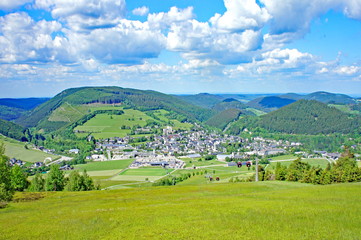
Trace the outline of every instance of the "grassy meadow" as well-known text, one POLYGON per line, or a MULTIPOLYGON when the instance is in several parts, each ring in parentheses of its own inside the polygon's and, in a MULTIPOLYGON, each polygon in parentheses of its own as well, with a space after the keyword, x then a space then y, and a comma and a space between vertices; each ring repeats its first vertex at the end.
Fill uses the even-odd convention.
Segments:
MULTIPOLYGON (((328 163, 330 163, 325 159, 316 158, 314 159, 303 159, 300 161, 307 163, 308 163, 312 166, 317 167, 326 168, 328 163)), ((279 163, 288 167, 293 161, 291 160, 289 161, 280 161, 279 163)), ((272 169, 274 169, 276 166, 278 162, 271 162, 270 166, 268 166, 272 169)))
POLYGON ((15 140, 3 137, 0 137, 1 142, 3 142, 5 146, 5 155, 11 158, 14 158, 19 159, 23 161, 32 163, 36 162, 40 162, 44 161, 44 159, 49 157, 53 160, 59 159, 61 157, 54 155, 48 154, 44 152, 38 150, 30 149, 26 149, 25 147, 25 143, 19 142, 15 140))
MULTIPOLYGON (((260 182, 256 183, 234 183, 188 186, 158 187, 104 191, 43 193, 44 198, 34 201, 13 202, 6 208, 0 210, 0 238, 5 239, 220 239, 318 239, 359 239, 361 235, 361 204, 359 200, 361 189, 361 183, 327 185, 323 186, 286 182, 260 182)), ((17 199, 25 199, 27 194, 17 193, 17 199)))

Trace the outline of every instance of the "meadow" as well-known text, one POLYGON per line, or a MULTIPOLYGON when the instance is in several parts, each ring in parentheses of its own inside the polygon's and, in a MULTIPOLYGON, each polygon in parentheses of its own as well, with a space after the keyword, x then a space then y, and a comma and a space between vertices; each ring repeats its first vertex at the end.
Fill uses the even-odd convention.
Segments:
MULTIPOLYGON (((86 134, 91 133, 96 138, 124 137, 131 133, 131 129, 122 129, 122 125, 127 128, 132 128, 137 125, 143 127, 147 124, 147 120, 151 120, 159 124, 164 126, 168 125, 172 125, 175 130, 180 129, 190 129, 193 125, 189 123, 182 123, 174 119, 170 119, 166 116, 169 112, 164 110, 160 110, 150 111, 158 119, 155 119, 143 112, 137 110, 131 109, 125 109, 118 107, 114 108, 110 106, 106 107, 94 107, 90 108, 91 111, 100 110, 105 110, 122 109, 125 113, 121 115, 98 114, 94 117, 81 126, 78 126, 74 129, 82 132, 76 134, 79 136, 86 136, 86 134)), ((146 136, 147 134, 137 136, 146 136)), ((133 137, 137 137, 136 135, 133 137)))
POLYGON ((77 165, 74 166, 75 169, 80 170, 95 171, 114 170, 119 170, 127 168, 134 160, 130 159, 125 159, 127 160, 117 160, 105 161, 89 162, 85 164, 81 164, 77 165))
POLYGON ((30 149, 26 149, 25 147, 25 143, 19 142, 15 140, 3 137, 1 137, 0 140, 4 143, 5 147, 5 155, 11 158, 14 158, 19 159, 23 161, 32 163, 36 162, 40 162, 44 161, 44 159, 49 157, 53 160, 59 159, 61 157, 54 155, 48 154, 44 152, 38 150, 30 149))
MULTIPOLYGON (((325 186, 287 182, 273 182, 206 184, 208 185, 160 187, 83 192, 61 192, 41 193, 45 197, 35 201, 27 201, 13 202, 6 208, 0 210, 0 235, 2 239, 220 239, 335 239, 359 239, 361 232, 360 224, 361 204, 359 200, 361 184, 357 183, 325 185, 325 186)), ((26 199, 27 194, 17 193, 18 200, 26 199)))

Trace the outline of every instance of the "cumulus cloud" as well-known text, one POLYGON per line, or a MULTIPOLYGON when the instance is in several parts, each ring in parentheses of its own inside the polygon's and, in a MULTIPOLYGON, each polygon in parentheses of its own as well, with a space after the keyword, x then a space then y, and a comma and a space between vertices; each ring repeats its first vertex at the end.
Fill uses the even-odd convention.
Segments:
POLYGON ((92 58, 96 59, 99 61, 111 64, 116 63, 137 64, 141 63, 144 59, 157 57, 164 48, 165 42, 165 38, 161 33, 152 31, 147 24, 136 21, 130 21, 123 19, 119 24, 111 28, 107 28, 95 29, 86 33, 67 31, 67 36, 74 49, 77 49, 78 55, 85 59, 92 58))
POLYGON ((242 31, 248 29, 261 29, 264 25, 271 17, 267 10, 265 8, 261 8, 256 2, 255 0, 224 0, 224 3, 227 10, 223 15, 217 14, 209 20, 216 27, 223 30, 232 31, 242 31))
POLYGON ((0 10, 2 10, 9 11, 17 8, 25 4, 34 1, 32 0, 2 0, 0 3, 0 10))
POLYGON ((279 35, 276 37, 269 37, 268 40, 272 40, 276 42, 271 44, 279 44, 291 42, 291 41, 302 37, 309 32, 310 25, 313 20, 318 18, 330 10, 342 12, 348 17, 361 20, 361 2, 357 0, 305 0, 301 1, 297 0, 260 0, 264 6, 264 7, 272 17, 269 21, 270 25, 270 35, 279 35))
POLYGON ((89 29, 112 27, 116 25, 120 19, 124 18, 126 12, 125 9, 125 0, 104 0, 100 1, 96 0, 79 0, 75 1, 71 0, 36 0, 35 5, 37 7, 51 12, 53 18, 58 19, 66 23, 69 28, 79 31, 89 29))
POLYGON ((67 40, 60 36, 54 36, 53 34, 57 32, 61 29, 61 24, 55 21, 47 21, 43 20, 36 22, 27 14, 23 12, 10 14, 0 18, 0 31, 3 35, 0 35, 0 62, 6 63, 17 62, 45 62, 59 60, 64 61, 68 61, 71 54, 67 49, 67 40))
POLYGON ((134 9, 132 12, 134 15, 143 16, 147 15, 149 12, 149 8, 145 6, 142 6, 142 7, 134 9))
POLYGON ((193 17, 193 7, 189 7, 184 9, 180 9, 176 7, 171 7, 169 11, 167 12, 153 13, 148 15, 148 17, 147 21, 150 27, 154 29, 159 29, 166 28, 173 24, 178 23, 185 22, 183 21, 191 20, 193 17))

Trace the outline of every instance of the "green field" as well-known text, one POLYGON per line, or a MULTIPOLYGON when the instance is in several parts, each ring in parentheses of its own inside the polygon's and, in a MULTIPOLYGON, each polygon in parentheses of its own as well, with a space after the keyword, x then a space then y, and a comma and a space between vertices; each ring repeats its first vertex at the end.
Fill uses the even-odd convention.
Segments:
POLYGON ((49 157, 53 160, 59 159, 61 157, 54 155, 48 154, 44 152, 37 150, 29 149, 25 149, 25 143, 22 143, 12 139, 10 141, 8 138, 2 137, 1 136, 0 141, 4 143, 5 147, 5 155, 11 158, 15 158, 24 161, 33 163, 34 162, 43 162, 45 158, 49 157))
POLYGON ((86 164, 82 164, 76 165, 74 167, 75 169, 82 170, 84 169, 88 171, 94 171, 113 170, 120 170, 128 167, 134 160, 130 159, 126 159, 128 160, 114 160, 108 161, 94 162, 90 162, 86 164))
MULTIPOLYGON (((257 183, 235 183, 188 186, 160 187, 116 190, 112 191, 70 192, 44 193, 45 198, 35 201, 30 201, 11 203, 9 207, 0 210, 0 235, 2 239, 220 239, 289 239, 293 240, 306 239, 360 239, 361 233, 361 200, 359 202, 361 183, 327 185, 323 186, 286 182, 259 182, 257 183)), ((24 198, 24 194, 17 194, 18 198, 24 198)))
POLYGON ((291 154, 288 155, 283 155, 274 157, 270 157, 270 159, 275 160, 294 160, 298 158, 299 157, 291 154))
POLYGON ((96 138, 101 138, 120 137, 124 137, 132 131, 129 129, 121 129, 122 126, 132 127, 136 125, 142 126, 146 126, 146 121, 152 118, 144 113, 137 110, 125 109, 124 114, 120 115, 97 114, 96 116, 85 123, 84 125, 76 127, 75 130, 84 131, 90 133, 96 138))
POLYGON ((173 169, 154 168, 138 168, 136 169, 128 169, 121 173, 120 175, 140 176, 163 176, 167 174, 168 173, 173 171, 173 169))
POLYGON ((211 160, 207 161, 205 160, 199 161, 199 158, 194 158, 196 159, 190 158, 181 158, 181 160, 185 162, 186 166, 187 167, 191 167, 196 166, 194 167, 205 166, 209 166, 222 164, 224 165, 227 163, 216 160, 211 160))
MULTIPOLYGON (((152 120, 162 125, 172 125, 175 130, 180 129, 189 129, 194 126, 189 123, 182 123, 177 120, 170 119, 165 115, 169 113, 164 110, 160 110, 150 111, 160 120, 156 120, 149 116, 145 113, 137 110, 129 109, 123 109, 124 114, 120 115, 97 114, 96 116, 85 123, 84 125, 75 127, 75 130, 84 132, 86 133, 77 133, 77 136, 83 137, 90 133, 96 138, 124 137, 131 133, 131 129, 121 129, 122 125, 131 128, 136 125, 143 127, 147 124, 147 120, 152 120)), ((93 107, 89 109, 92 111, 99 110, 103 110, 122 109, 118 107, 114 108, 114 107, 109 106, 107 107, 93 107)), ((147 136, 146 134, 140 136, 147 136)))

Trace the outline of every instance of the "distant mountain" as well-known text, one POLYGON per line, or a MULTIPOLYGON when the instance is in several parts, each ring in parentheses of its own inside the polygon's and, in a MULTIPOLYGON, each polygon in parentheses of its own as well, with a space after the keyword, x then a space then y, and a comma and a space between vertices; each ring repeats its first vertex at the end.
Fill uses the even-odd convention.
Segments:
POLYGON ((21 117, 15 121, 21 125, 27 127, 32 127, 36 126, 50 130, 55 130, 74 122, 78 120, 85 115, 87 110, 85 106, 89 104, 121 104, 128 107, 143 111, 160 109, 164 109, 173 112, 179 116, 183 116, 183 120, 196 121, 205 121, 213 115, 212 111, 190 104, 174 96, 169 95, 154 91, 147 90, 147 91, 132 89, 117 87, 83 87, 81 88, 74 88, 65 90, 46 102, 33 109, 28 115, 21 117))
POLYGON ((271 96, 267 97, 264 97, 255 99, 247 103, 248 106, 254 108, 267 112, 269 112, 277 109, 292 103, 296 101, 297 100, 292 99, 275 96, 271 96))
POLYGON ((43 103, 50 99, 50 98, 7 98, 1 98, 0 101, 0 105, 21 109, 28 110, 30 110, 43 103))
POLYGON ((322 91, 318 92, 315 92, 307 95, 302 98, 303 99, 310 100, 314 100, 325 103, 336 104, 355 104, 355 99, 347 95, 343 94, 336 94, 327 92, 323 92, 322 91))
POLYGON ((347 95, 341 94, 337 94, 325 92, 316 92, 311 94, 303 95, 293 93, 289 93, 276 96, 268 96, 255 99, 247 103, 248 106, 267 112, 271 112, 280 108, 288 105, 294 102, 302 99, 309 100, 314 100, 325 103, 330 104, 339 104, 343 105, 348 104, 354 104, 357 102, 353 98, 347 95))
POLYGON ((212 107, 213 110, 217 112, 221 112, 228 109, 243 109, 247 108, 247 106, 239 101, 233 98, 227 98, 216 104, 212 107))
POLYGON ((300 100, 296 102, 257 118, 249 119, 240 119, 238 123, 234 125, 232 131, 237 131, 236 127, 249 127, 253 128, 260 127, 272 132, 279 132, 295 134, 313 134, 346 133, 350 133, 356 131, 361 130, 361 118, 357 116, 350 117, 350 115, 340 111, 323 103, 313 100, 300 100))
POLYGON ((50 99, 48 98, 23 98, 19 99, 7 98, 4 98, 0 99, 0 119, 1 119, 9 121, 14 120, 18 118, 27 113, 27 111, 32 109, 50 99))
POLYGON ((189 103, 205 108, 211 108, 216 104, 220 102, 224 99, 226 99, 224 97, 207 93, 198 93, 200 94, 190 95, 175 95, 179 98, 189 103))

